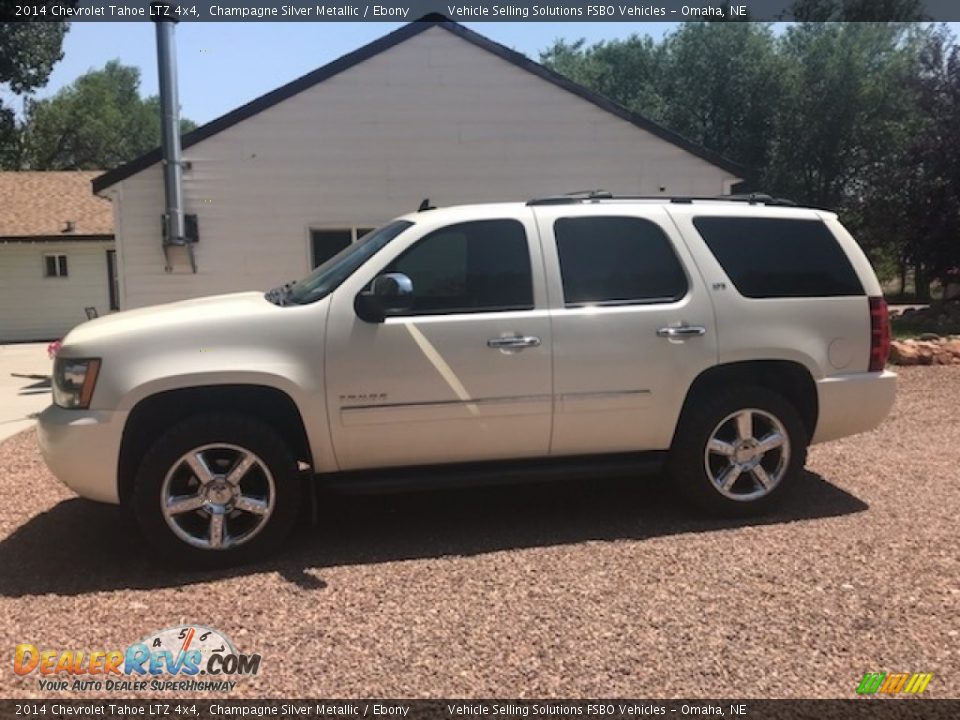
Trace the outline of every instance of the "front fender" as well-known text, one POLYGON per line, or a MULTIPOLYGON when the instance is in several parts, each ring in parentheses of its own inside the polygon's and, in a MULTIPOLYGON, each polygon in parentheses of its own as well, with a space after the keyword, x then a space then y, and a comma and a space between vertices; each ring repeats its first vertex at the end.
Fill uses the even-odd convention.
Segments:
POLYGON ((146 398, 171 391, 228 385, 245 385, 267 387, 282 392, 290 398, 302 418, 307 439, 317 472, 336 470, 335 461, 327 419, 323 380, 323 361, 321 352, 309 355, 302 362, 281 356, 279 350, 258 347, 186 353, 179 351, 140 356, 112 365, 109 357, 104 359, 93 400, 92 409, 101 408, 129 412, 146 398))

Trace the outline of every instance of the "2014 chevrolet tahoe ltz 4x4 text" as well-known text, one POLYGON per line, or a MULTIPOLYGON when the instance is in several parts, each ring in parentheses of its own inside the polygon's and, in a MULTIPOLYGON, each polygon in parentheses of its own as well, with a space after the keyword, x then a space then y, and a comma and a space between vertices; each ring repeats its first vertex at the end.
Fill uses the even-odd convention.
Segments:
POLYGON ((272 290, 203 298, 125 312, 84 323, 68 335, 54 365, 54 403, 39 420, 40 445, 52 473, 85 498, 131 505, 148 542, 175 561, 225 565, 258 556, 280 543, 295 521, 307 476, 323 483, 355 484, 441 477, 448 480, 586 468, 593 473, 659 454, 677 488, 701 506, 722 514, 765 510, 801 472, 808 445, 865 431, 878 426, 894 402, 896 376, 884 369, 890 330, 881 288, 861 249, 832 213, 762 201, 620 198, 594 193, 530 201, 424 210, 392 221, 342 251, 298 282, 272 290))

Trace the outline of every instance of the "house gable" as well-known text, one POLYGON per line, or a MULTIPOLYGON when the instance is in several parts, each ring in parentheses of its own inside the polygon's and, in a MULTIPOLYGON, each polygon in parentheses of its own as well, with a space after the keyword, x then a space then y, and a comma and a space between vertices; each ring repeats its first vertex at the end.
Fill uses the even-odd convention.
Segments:
MULTIPOLYGON (((745 168, 677 134, 639 114, 629 111, 611 100, 568 79, 516 52, 440 15, 431 15, 409 24, 377 40, 248 103, 196 129, 182 138, 182 147, 186 149, 271 108, 319 84, 329 80, 433 28, 439 28, 541 79, 662 140, 675 146, 739 179, 747 175, 745 168)), ((96 177, 91 183, 95 194, 161 161, 161 150, 157 148, 124 165, 96 177)))

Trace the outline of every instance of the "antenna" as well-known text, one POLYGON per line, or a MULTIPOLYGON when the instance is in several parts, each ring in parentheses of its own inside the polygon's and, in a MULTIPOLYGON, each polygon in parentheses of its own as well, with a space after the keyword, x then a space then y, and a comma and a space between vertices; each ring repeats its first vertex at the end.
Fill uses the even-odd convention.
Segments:
POLYGON ((436 209, 435 206, 431 206, 429 198, 425 198, 420 204, 417 211, 421 212, 429 210, 436 209))

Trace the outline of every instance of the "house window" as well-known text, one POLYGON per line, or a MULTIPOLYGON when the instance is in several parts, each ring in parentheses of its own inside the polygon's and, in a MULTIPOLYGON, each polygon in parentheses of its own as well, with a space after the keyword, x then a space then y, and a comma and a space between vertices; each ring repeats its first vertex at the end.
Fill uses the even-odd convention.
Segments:
POLYGON ((67 256, 64 254, 44 254, 44 277, 67 277, 68 273, 67 256))
POLYGON ((312 267, 315 268, 328 260, 342 250, 374 229, 370 227, 353 227, 349 228, 329 229, 311 229, 310 233, 311 241, 311 255, 312 267))

